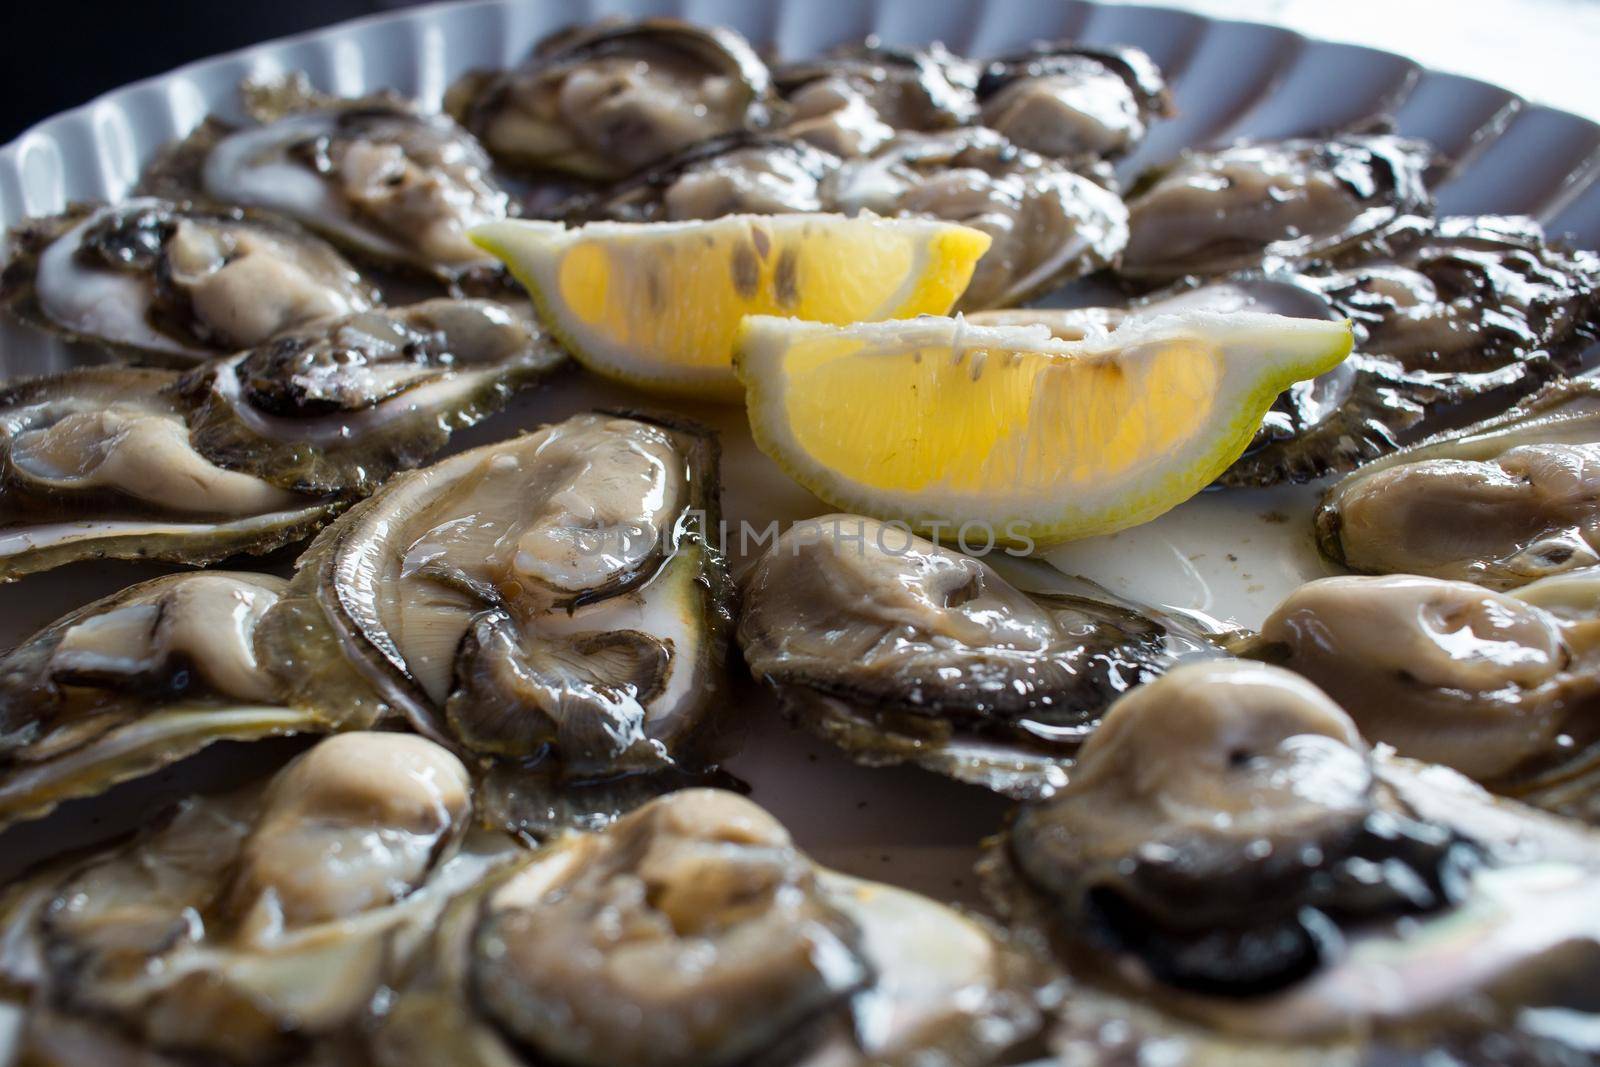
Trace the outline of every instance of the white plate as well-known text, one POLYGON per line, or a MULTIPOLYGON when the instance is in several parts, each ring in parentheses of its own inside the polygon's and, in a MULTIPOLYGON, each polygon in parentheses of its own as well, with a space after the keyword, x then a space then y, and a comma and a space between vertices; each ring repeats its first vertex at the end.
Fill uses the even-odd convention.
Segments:
MULTIPOLYGON (((567 23, 612 14, 670 14, 733 27, 784 56, 805 56, 872 32, 895 44, 940 39, 960 53, 988 55, 1056 36, 1145 48, 1173 83, 1180 116, 1161 124, 1122 169, 1129 173, 1193 144, 1318 132, 1393 113, 1402 132, 1428 138, 1460 163, 1438 194, 1440 212, 1527 212, 1591 248, 1600 244, 1600 127, 1572 115, 1526 104, 1507 91, 1467 78, 1427 71, 1398 56, 1352 45, 1312 41, 1286 30, 1154 8, 1029 0, 877 0, 601 0, 588 4, 506 0, 423 7, 358 21, 209 60, 124 88, 36 126, 0 151, 0 223, 60 210, 68 200, 120 198, 156 147, 187 132, 209 113, 237 115, 235 88, 248 75, 303 69, 319 88, 346 96, 388 87, 436 105, 447 84, 470 67, 512 64, 542 35, 567 23)), ((974 900, 971 867, 979 839, 999 826, 1006 804, 979 790, 910 769, 865 770, 778 721, 764 698, 743 693, 753 736, 731 769, 754 784, 755 797, 788 823, 802 844, 829 865, 955 899, 974 900)), ((1325 571, 1310 541, 1308 514, 1315 489, 1204 494, 1148 526, 1056 551, 1052 561, 1134 597, 1253 624, 1292 587, 1325 571)), ((70 844, 135 825, 156 798, 223 785, 284 747, 221 751, 0 836, 0 878, 70 844)), ((723 431, 725 508, 730 520, 796 520, 827 510, 754 449, 738 409, 697 411, 723 431)), ((76 605, 171 568, 110 562, 81 564, 0 589, 0 648, 76 605)), ((479 443, 598 404, 648 404, 651 400, 574 375, 515 402, 511 410, 458 437, 457 448, 479 443)), ((0 328, 0 369, 7 378, 64 367, 92 356, 8 323, 0 328)))

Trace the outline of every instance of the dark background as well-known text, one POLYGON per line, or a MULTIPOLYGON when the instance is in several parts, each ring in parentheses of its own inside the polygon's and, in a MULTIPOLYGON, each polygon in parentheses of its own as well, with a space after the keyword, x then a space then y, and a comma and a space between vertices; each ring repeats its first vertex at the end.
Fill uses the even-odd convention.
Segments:
POLYGON ((34 123, 126 83, 165 72, 187 62, 370 13, 407 6, 404 0, 83 0, 0 0, 0 143, 5 143, 34 123))

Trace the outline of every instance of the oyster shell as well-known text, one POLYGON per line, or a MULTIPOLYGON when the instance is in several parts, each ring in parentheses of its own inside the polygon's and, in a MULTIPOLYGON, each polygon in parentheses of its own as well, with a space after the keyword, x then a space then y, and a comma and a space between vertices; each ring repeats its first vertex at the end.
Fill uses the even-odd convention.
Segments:
POLYGON ((1368 750, 1349 718, 1321 691, 1296 674, 1260 664, 1226 661, 1181 667, 1119 701, 1083 751, 1075 778, 1056 798, 1020 809, 985 864, 990 888, 1015 923, 1055 951, 1077 984, 1062 998, 1056 1051, 1066 1062, 1133 1063, 1158 1055, 1194 1065, 1254 1063, 1361 1064, 1449 1061, 1468 1064, 1578 1062, 1600 959, 1600 921, 1591 905, 1600 877, 1600 839, 1587 829, 1487 795, 1453 772, 1368 750))
POLYGON ((0 284, 0 297, 23 320, 73 337, 163 360, 191 362, 253 346, 315 319, 365 310, 378 304, 378 294, 331 246, 281 219, 234 209, 212 209, 142 197, 107 206, 78 204, 60 216, 26 221, 11 233, 13 253, 0 284))
POLYGON ((167 576, 143 582, 71 612, 0 657, 0 825, 43 814, 66 799, 97 794, 121 781, 151 773, 220 740, 246 740, 333 729, 333 716, 284 706, 284 689, 256 651, 260 622, 279 600, 285 581, 270 575, 213 571, 167 576))
POLYGON ((363 1018, 391 969, 406 963, 447 900, 517 853, 508 838, 468 837, 472 808, 469 775, 456 757, 425 739, 403 734, 359 733, 327 739, 292 761, 269 782, 220 797, 192 799, 129 844, 51 872, 29 887, 43 906, 12 910, 0 973, 28 991, 22 1051, 27 1062, 163 1065, 196 1062, 236 1065, 294 1062, 353 1062, 363 1018))
POLYGON ((466 232, 474 226, 506 217, 513 204, 494 177, 489 157, 473 137, 445 115, 427 113, 387 93, 357 100, 342 100, 313 93, 302 75, 276 81, 245 84, 244 95, 258 123, 233 130, 213 118, 158 157, 141 179, 140 191, 179 199, 197 197, 276 212, 310 228, 352 253, 453 282, 500 275, 492 257, 470 242, 466 232))
POLYGON ((1065 41, 1038 43, 1026 51, 990 61, 977 87, 982 124, 999 132, 1020 147, 1046 156, 1088 164, 1125 155, 1141 142, 1151 121, 1171 115, 1173 105, 1160 71, 1147 54, 1133 47, 1100 48, 1065 41))
POLYGON ((1433 211, 1426 181, 1435 156, 1427 144, 1389 134, 1351 133, 1325 140, 1303 139, 1238 144, 1215 151, 1188 151, 1171 163, 1145 173, 1127 194, 1130 235, 1118 269, 1122 277, 1139 282, 1172 281, 1188 275, 1211 275, 1258 266, 1267 258, 1297 264, 1383 248, 1386 237, 1414 228, 1433 211))
POLYGON ((925 541, 899 526, 850 515, 830 515, 791 527, 756 563, 747 578, 737 636, 753 677, 776 691, 788 716, 870 766, 908 762, 1017 797, 1045 796, 1066 781, 1072 757, 1113 699, 1165 670, 1179 658, 1218 654, 1197 626, 1121 603, 1102 588, 1056 575, 1051 587, 1017 588, 987 562, 925 541))
POLYGON ((989 1064, 1038 1025, 1030 983, 1035 965, 1009 947, 986 923, 909 892, 850 878, 816 867, 771 815, 734 793, 689 789, 655 800, 600 833, 566 836, 452 904, 439 925, 422 965, 399 991, 375 1038, 376 1059, 385 1067, 451 1062, 466 1067, 555 1063, 617 1067, 784 1062, 810 1067, 913 1063, 937 1067, 989 1064))
POLYGON ((535 382, 564 360, 564 353, 543 333, 528 309, 482 300, 434 299, 406 307, 363 312, 294 331, 261 346, 210 363, 190 373, 180 385, 192 446, 212 461, 297 492, 365 495, 397 470, 418 466, 444 447, 453 431, 473 424, 502 407, 513 393, 535 382))
POLYGON ((775 69, 773 77, 788 107, 780 132, 842 158, 869 155, 903 132, 935 132, 973 124, 980 114, 976 96, 978 65, 953 54, 936 42, 924 48, 886 47, 875 37, 840 47, 821 58, 787 63, 775 69))
POLYGON ((1378 460, 1345 477, 1329 491, 1315 517, 1318 542, 1325 554, 1354 570, 1371 573, 1404 573, 1470 580, 1495 588, 1509 588, 1555 573, 1600 563, 1600 384, 1574 378, 1552 386, 1513 410, 1481 424, 1438 436, 1378 460))
POLYGON ((473 72, 452 87, 445 104, 500 162, 515 169, 560 172, 598 180, 615 180, 667 158, 696 143, 739 130, 760 128, 767 123, 772 84, 768 70, 743 38, 727 28, 697 26, 672 18, 648 18, 635 21, 610 20, 566 29, 541 40, 523 65, 504 72, 473 72))
POLYGON ((1128 213, 1117 194, 1061 163, 1020 149, 992 131, 976 128, 935 135, 903 134, 870 157, 847 162, 824 182, 824 200, 830 210, 848 214, 863 210, 886 216, 933 217, 963 223, 988 233, 993 238, 958 306, 963 310, 1013 306, 1062 283, 1103 268, 1115 259, 1128 239, 1128 213))
POLYGON ((1266 619, 1259 634, 1238 642, 1236 652, 1286 667, 1314 681, 1345 708, 1366 738, 1393 746, 1401 755, 1450 766, 1496 792, 1600 823, 1600 570, 1592 569, 1540 580, 1508 595, 1467 583, 1413 576, 1333 577, 1309 583, 1288 596, 1266 619))
POLYGON ((200 565, 240 552, 263 553, 307 536, 340 510, 337 500, 291 492, 252 475, 224 469, 205 458, 190 444, 175 372, 97 367, 21 382, 0 393, 0 583, 77 560, 100 558, 149 558, 200 565))
POLYGON ((715 441, 700 427, 590 413, 397 476, 325 531, 302 558, 283 604, 264 631, 264 646, 290 682, 298 703, 403 714, 418 731, 458 751, 487 776, 486 816, 541 834, 563 821, 604 821, 648 783, 658 789, 702 769, 711 756, 727 625, 724 561, 706 537, 717 525, 718 492, 715 441))

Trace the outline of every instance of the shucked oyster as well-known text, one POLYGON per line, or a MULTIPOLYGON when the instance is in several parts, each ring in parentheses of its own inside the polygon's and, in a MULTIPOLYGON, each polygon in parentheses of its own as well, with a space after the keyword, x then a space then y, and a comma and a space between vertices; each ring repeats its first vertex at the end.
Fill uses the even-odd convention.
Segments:
POLYGON ((1013 306, 1054 286, 1105 267, 1120 253, 1128 238, 1128 214, 1118 195, 1061 163, 1021 149, 989 130, 975 128, 936 135, 903 135, 868 158, 848 162, 825 181, 822 196, 829 210, 850 214, 864 209, 885 216, 933 217, 963 223, 988 233, 994 242, 979 263, 960 304, 963 310, 1013 306))
POLYGON ((982 124, 1001 133, 1018 146, 1051 157, 1082 163, 1120 157, 1139 145, 1151 120, 1171 114, 1171 99, 1158 68, 1144 51, 1131 47, 1099 48, 1067 42, 1041 43, 1026 51, 989 62, 977 87, 982 124))
POLYGON ((982 922, 909 892, 816 868, 770 815, 732 792, 687 789, 654 801, 600 833, 567 836, 451 904, 412 977, 400 988, 375 1037, 376 1060, 385 1067, 449 1063, 464 1067, 511 1067, 559 1063, 573 1067, 698 1067, 779 1062, 800 1067, 863 1067, 867 1064, 988 1065, 1038 1025, 1029 984, 1034 967, 982 922))
POLYGON ((264 552, 305 537, 335 514, 340 504, 328 497, 292 492, 253 475, 225 469, 198 453, 190 442, 175 372, 113 368, 84 368, 61 375, 22 382, 0 392, 0 582, 86 558, 152 558, 199 565, 241 552, 264 552))
POLYGON ((119 781, 150 773, 219 740, 246 740, 331 729, 332 722, 317 712, 292 710, 283 705, 284 690, 256 649, 261 618, 277 603, 285 582, 269 575, 214 571, 154 578, 80 608, 33 635, 0 658, 0 826, 20 818, 38 816, 65 799, 99 793, 119 781))
POLYGON ((154 1067, 197 1062, 228 1065, 355 1062, 360 1027, 385 978, 420 945, 446 901, 516 853, 509 840, 468 837, 472 803, 467 771, 455 757, 427 740, 404 734, 360 733, 326 739, 285 767, 269 783, 220 797, 190 799, 167 820, 124 847, 45 873, 23 889, 9 913, 0 973, 9 987, 27 991, 21 1058, 26 1062, 154 1067))
POLYGON ((163 196, 195 197, 270 210, 291 218, 360 255, 455 282, 470 274, 492 269, 495 261, 466 238, 470 227, 506 217, 511 201, 491 173, 491 162, 478 142, 446 116, 421 112, 415 106, 388 95, 343 101, 312 94, 302 77, 278 82, 246 86, 247 102, 260 123, 233 130, 212 119, 158 158, 141 181, 141 188, 163 196))
POLYGON ((558 823, 608 818, 624 800, 619 790, 643 792, 669 777, 703 769, 715 731, 727 619, 724 563, 706 537, 719 521, 715 442, 700 428, 593 413, 455 456, 392 479, 323 533, 299 562, 297 575, 263 635, 268 655, 281 666, 299 703, 354 709, 394 709, 422 733, 450 746, 487 774, 489 815, 536 833, 558 823))
POLYGON ((377 304, 377 292, 329 245, 282 220, 232 209, 207 209, 150 198, 137 198, 112 206, 77 205, 61 216, 27 222, 12 233, 14 253, 3 276, 3 299, 25 320, 80 338, 159 357, 192 362, 249 347, 318 318, 364 310, 377 304))
POLYGON ((755 565, 747 581, 737 636, 753 676, 776 690, 788 715, 866 764, 910 762, 1018 797, 1046 795, 1064 782, 1072 756, 1114 698, 1164 671, 1179 658, 1216 654, 1203 634, 1185 623, 1135 609, 1085 581, 1080 589, 1056 574, 1069 591, 1021 591, 987 563, 916 537, 902 529, 855 516, 831 515, 792 527, 755 565))
POLYGON ((1367 739, 1392 745, 1402 755, 1451 766, 1494 791, 1600 823, 1600 572, 1589 570, 1544 579, 1506 595, 1463 582, 1408 576, 1327 578, 1307 584, 1288 596, 1265 621, 1259 634, 1238 644, 1238 653, 1285 666, 1312 680, 1342 705, 1367 739))
POLYGON ((863 42, 844 46, 821 58, 788 63, 774 71, 774 79, 787 105, 781 132, 836 156, 847 158, 869 155, 901 133, 929 133, 970 125, 978 116, 976 64, 954 55, 937 42, 925 48, 888 48, 873 37, 863 42))
POLYGON ((528 310, 485 300, 436 299, 401 308, 368 311, 310 326, 190 372, 181 385, 192 445, 212 461, 295 491, 365 495, 396 470, 418 466, 444 447, 453 431, 475 423, 502 406, 514 392, 541 378, 565 356, 543 333, 528 310))
POLYGON ((541 41, 522 65, 506 72, 473 72, 452 88, 445 104, 500 162, 517 169, 560 172, 603 181, 621 178, 702 141, 738 130, 761 128, 767 120, 771 75, 746 41, 731 29, 699 27, 667 17, 629 22, 608 21, 563 30, 541 41))
POLYGON ((1382 247, 1385 237, 1400 229, 1415 228, 1417 216, 1428 217, 1433 209, 1425 180, 1434 156, 1428 145, 1387 134, 1346 134, 1326 141, 1307 139, 1241 144, 1215 151, 1192 151, 1142 177, 1128 193, 1130 236, 1118 270, 1124 277, 1141 282, 1171 281, 1190 274, 1209 275, 1261 265, 1268 258, 1297 264, 1382 247))
POLYGON ((1495 588, 1509 588, 1555 573, 1600 563, 1600 384, 1576 378, 1554 385, 1524 404, 1490 421, 1434 438, 1364 466, 1332 487, 1315 517, 1318 541, 1326 554, 1354 570, 1373 573, 1409 573, 1470 580, 1495 588))
POLYGON ((1583 827, 1489 796, 1451 772, 1369 751, 1346 714, 1300 676, 1264 665, 1233 661, 1184 666, 1120 700, 1085 747, 1074 779, 1054 799, 1020 809, 987 865, 992 890, 1015 922, 1051 946, 1077 983, 1062 998, 1057 1050, 1064 1062, 1234 1064, 1583 1063, 1600 967, 1600 918, 1592 904, 1600 884, 1600 838, 1583 827))

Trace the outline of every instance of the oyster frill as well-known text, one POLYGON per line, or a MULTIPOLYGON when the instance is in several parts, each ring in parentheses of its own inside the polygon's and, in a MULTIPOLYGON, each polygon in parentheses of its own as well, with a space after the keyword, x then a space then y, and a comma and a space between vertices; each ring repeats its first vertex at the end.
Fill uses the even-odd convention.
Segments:
POLYGON ((739 130, 759 128, 767 123, 771 92, 770 73, 745 40, 729 29, 697 26, 671 18, 648 18, 629 22, 612 20, 563 30, 539 42, 524 64, 504 72, 471 72, 452 88, 445 104, 501 163, 518 170, 558 172, 590 179, 613 180, 660 161, 696 143, 739 130))
POLYGON ((451 283, 495 275, 494 260, 466 237, 473 226, 505 218, 511 207, 510 197, 493 176, 491 160, 475 139, 447 116, 425 112, 387 93, 350 101, 313 94, 302 76, 266 83, 247 83, 244 96, 257 123, 234 129, 212 119, 157 158, 141 180, 140 190, 176 198, 199 198, 271 211, 292 219, 366 259, 427 274, 451 283))
POLYGON ((438 926, 424 964, 399 990, 375 1037, 376 1058, 383 1067, 452 1063, 467 1067, 563 1064, 578 1067, 692 1067, 779 1062, 804 1067, 916 1064, 938 1067, 991 1064, 1038 1025, 1029 983, 1034 967, 984 923, 910 892, 857 880, 815 866, 771 815, 734 793, 696 788, 661 797, 597 834, 568 835, 453 903, 438 926))
POLYGON ((1343 706, 1367 739, 1392 745, 1401 755, 1450 766, 1494 791, 1600 823, 1600 572, 1588 570, 1548 578, 1504 595, 1464 582, 1410 576, 1338 576, 1306 584, 1286 598, 1265 621, 1259 634, 1239 643, 1238 653, 1284 666, 1312 680, 1343 706))
POLYGON ((716 527, 718 493, 715 442, 703 428, 593 413, 455 456, 393 478, 325 531, 299 561, 296 576, 262 638, 301 704, 394 711, 488 776, 487 815, 537 834, 566 821, 602 821, 651 785, 703 770, 713 745, 728 621, 725 568, 706 531, 716 527))
POLYGON ((157 1066, 199 1062, 230 1065, 355 1061, 361 1025, 385 978, 420 944, 448 897, 475 883, 499 861, 516 854, 510 840, 469 837, 473 801, 467 771, 453 755, 425 739, 403 734, 359 733, 327 739, 294 760, 266 784, 218 797, 193 798, 129 844, 36 876, 9 914, 0 974, 28 998, 21 1041, 25 1062, 157 1066))
POLYGON ((1318 543, 1329 557, 1355 570, 1372 573, 1404 573, 1470 580, 1494 588, 1510 588, 1554 573, 1600 564, 1600 385, 1581 378, 1555 384, 1520 406, 1486 422, 1431 439, 1368 464, 1343 479, 1329 491, 1315 517, 1318 543))
POLYGON ((1118 269, 1123 277, 1140 282, 1172 281, 1188 275, 1212 275, 1261 265, 1265 259, 1302 263, 1384 248, 1385 238, 1414 227, 1433 212, 1426 179, 1435 158, 1427 144, 1387 134, 1346 134, 1327 140, 1303 139, 1239 144, 1213 151, 1190 151, 1141 177, 1128 194, 1130 237, 1118 269))
POLYGON ((331 246, 282 219, 235 209, 203 208, 151 198, 135 198, 112 206, 76 205, 63 215, 25 222, 12 233, 13 255, 4 272, 2 299, 26 322, 143 357, 187 363, 253 346, 318 318, 366 310, 378 302, 377 293, 331 246))
POLYGON ((196 451, 189 438, 175 372, 97 366, 18 383, 0 392, 0 582, 86 558, 148 558, 200 565, 240 552, 262 553, 306 537, 335 514, 341 505, 330 497, 295 493, 247 473, 224 469, 196 451))
POLYGON ((1074 780, 1052 800, 1020 809, 986 864, 991 888, 1014 921, 1056 952, 1075 984, 1062 998, 1056 1045, 1065 1062, 1138 1063, 1160 1056, 1195 1065, 1254 1063, 1357 1064, 1447 1062, 1474 1064, 1579 1062, 1600 963, 1600 920, 1592 905, 1600 873, 1600 838, 1581 826, 1488 795, 1452 772, 1370 751, 1340 707, 1304 678, 1268 665, 1227 661, 1181 667, 1122 699, 1085 747, 1074 780))
POLYGON ((1185 623, 1118 602, 1107 591, 1060 577, 1049 590, 1023 592, 985 562, 860 516, 831 515, 797 525, 784 533, 755 565, 747 579, 737 637, 754 678, 776 690, 787 715, 870 766, 907 762, 1019 797, 1045 795, 1065 782, 1072 757, 1114 698, 1164 671, 1179 658, 1216 654, 1205 635, 1185 623))
POLYGON ((502 407, 513 393, 537 381, 565 358, 560 349, 536 324, 529 309, 483 300, 435 299, 400 308, 373 310, 315 324, 192 371, 180 385, 193 446, 214 462, 299 492, 365 495, 395 471, 418 466, 444 447, 453 431, 473 424, 502 407))

